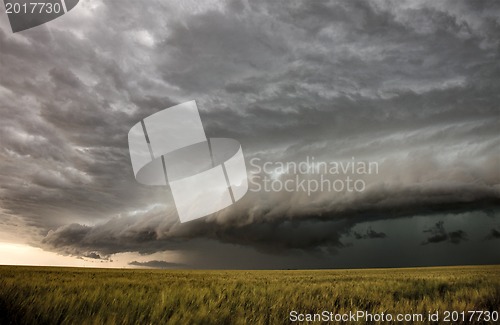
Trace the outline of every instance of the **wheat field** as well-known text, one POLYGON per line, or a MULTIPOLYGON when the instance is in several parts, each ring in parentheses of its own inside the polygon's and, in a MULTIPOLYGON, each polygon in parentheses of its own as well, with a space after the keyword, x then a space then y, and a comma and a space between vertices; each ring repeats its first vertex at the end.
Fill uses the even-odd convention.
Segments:
MULTIPOLYGON (((103 269, 11 266, 0 266, 0 324, 285 324, 292 323, 291 313, 312 314, 327 311, 340 314, 360 310, 376 313, 421 313, 426 315, 431 311, 480 311, 498 312, 500 308, 500 266, 478 266, 390 269, 238 271, 194 271, 172 270, 103 269)), ((478 319, 445 322, 442 316, 437 323, 496 323, 478 319)), ((381 322, 366 320, 356 320, 356 324, 381 322)))

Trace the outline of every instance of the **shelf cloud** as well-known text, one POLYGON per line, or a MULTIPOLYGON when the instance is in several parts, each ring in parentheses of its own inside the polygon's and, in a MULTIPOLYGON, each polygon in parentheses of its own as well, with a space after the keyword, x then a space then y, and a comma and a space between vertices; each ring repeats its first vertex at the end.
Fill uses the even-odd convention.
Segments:
MULTIPOLYGON (((437 217, 420 233, 414 249, 453 243, 458 247, 473 245, 488 235, 496 239, 500 205, 500 110, 499 3, 495 1, 310 1, 212 1, 154 2, 146 4, 135 1, 83 1, 70 12, 52 22, 13 34, 5 16, 0 16, 0 225, 33 245, 59 253, 101 259, 121 252, 149 253, 203 249, 206 243, 218 243, 224 248, 256 251, 255 265, 265 267, 268 255, 300 260, 304 254, 322 255, 326 265, 335 266, 335 256, 359 242, 374 241, 394 244, 396 230, 389 231, 389 223, 421 216, 437 217), (207 137, 232 137, 240 142, 252 178, 251 158, 272 162, 300 162, 310 156, 321 162, 355 160, 378 163, 378 173, 362 176, 367 188, 361 192, 250 191, 237 204, 201 220, 180 224, 169 187, 147 187, 135 182, 128 151, 127 132, 136 122, 160 110, 190 100, 197 101, 207 137), (449 218, 467 213, 467 224, 475 224, 474 215, 488 215, 491 222, 478 240, 467 228, 450 224, 449 218), (369 230, 353 230, 356 226, 379 222, 369 230), (350 237, 367 240, 350 242, 350 237)), ((153 259, 149 265, 133 260, 132 266, 171 267, 153 259)), ((197 262, 188 254, 180 264, 188 266, 197 262)), ((272 177, 284 181, 295 176, 286 173, 272 177)), ((296 265, 287 258, 282 267, 296 265)), ((492 259, 484 249, 484 262, 492 259)), ((316 175, 301 175, 307 181, 316 175)))

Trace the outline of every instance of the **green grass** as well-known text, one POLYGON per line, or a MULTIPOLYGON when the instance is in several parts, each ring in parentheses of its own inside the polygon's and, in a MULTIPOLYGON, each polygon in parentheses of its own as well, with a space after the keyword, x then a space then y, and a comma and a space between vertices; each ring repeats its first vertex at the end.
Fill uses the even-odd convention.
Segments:
POLYGON ((0 324, 137 324, 289 324, 289 314, 292 309, 302 313, 316 313, 326 310, 338 313, 361 310, 390 313, 426 313, 430 310, 451 311, 486 310, 491 311, 500 310, 500 266, 456 267, 393 269, 282 271, 178 271, 65 268, 0 266, 0 324))

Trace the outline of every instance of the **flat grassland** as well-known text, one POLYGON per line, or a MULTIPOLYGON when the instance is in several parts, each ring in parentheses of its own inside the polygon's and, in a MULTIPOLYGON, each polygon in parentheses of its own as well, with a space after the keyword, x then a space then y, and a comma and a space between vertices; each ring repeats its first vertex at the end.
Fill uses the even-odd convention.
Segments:
MULTIPOLYGON (((443 267, 392 269, 237 271, 191 271, 71 268, 8 266, 0 266, 0 324, 175 324, 290 324, 290 312, 294 310, 300 313, 320 313, 324 310, 340 313, 355 312, 359 310, 375 313, 421 313, 427 315, 429 311, 441 311, 440 323, 458 323, 443 321, 443 311, 500 311, 500 266, 443 267)), ((469 323, 495 323, 475 320, 469 323)))

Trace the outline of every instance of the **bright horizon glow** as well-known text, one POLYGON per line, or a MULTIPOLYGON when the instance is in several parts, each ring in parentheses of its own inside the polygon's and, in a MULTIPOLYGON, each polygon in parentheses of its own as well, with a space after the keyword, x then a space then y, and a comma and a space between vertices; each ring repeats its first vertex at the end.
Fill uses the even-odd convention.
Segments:
POLYGON ((73 256, 66 256, 54 252, 46 251, 40 248, 31 246, 26 244, 0 242, 0 265, 13 265, 36 266, 47 266, 70 267, 95 267, 118 268, 136 268, 120 260, 107 261, 103 260, 95 260, 78 258, 73 256))
POLYGON ((0 241, 0 265, 38 266, 71 267, 106 268, 150 268, 134 265, 129 265, 131 261, 145 262, 153 260, 168 260, 176 262, 181 262, 181 257, 178 253, 166 252, 160 252, 149 255, 141 255, 137 253, 128 252, 115 254, 111 255, 109 260, 103 259, 96 259, 72 256, 63 255, 24 243, 12 243, 0 241))

